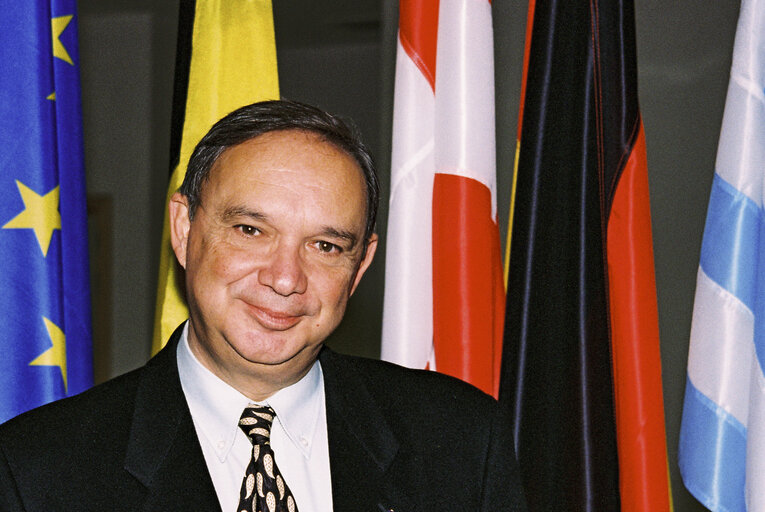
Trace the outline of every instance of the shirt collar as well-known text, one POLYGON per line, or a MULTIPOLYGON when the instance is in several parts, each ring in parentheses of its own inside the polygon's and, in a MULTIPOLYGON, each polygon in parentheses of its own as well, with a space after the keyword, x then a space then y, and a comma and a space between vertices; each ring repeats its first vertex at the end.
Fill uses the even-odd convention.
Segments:
MULTIPOLYGON (((188 333, 189 323, 186 322, 177 349, 177 357, 180 380, 197 430, 202 432, 216 452, 219 459, 224 462, 234 443, 235 437, 240 430, 238 424, 242 412, 247 405, 254 402, 214 374, 197 360, 188 344, 188 333)), ((280 390, 264 401, 257 403, 268 405, 276 411, 276 419, 281 425, 290 440, 306 458, 310 457, 324 396, 323 376, 320 363, 316 361, 306 375, 296 383, 280 390)))

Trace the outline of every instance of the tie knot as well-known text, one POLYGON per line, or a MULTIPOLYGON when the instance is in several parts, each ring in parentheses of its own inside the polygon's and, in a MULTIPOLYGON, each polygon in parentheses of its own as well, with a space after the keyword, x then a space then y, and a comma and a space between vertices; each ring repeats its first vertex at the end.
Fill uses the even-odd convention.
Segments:
POLYGON ((246 406, 241 416, 239 422, 239 426, 250 439, 252 443, 257 445, 269 443, 270 431, 275 414, 274 410, 268 406, 253 405, 246 406))

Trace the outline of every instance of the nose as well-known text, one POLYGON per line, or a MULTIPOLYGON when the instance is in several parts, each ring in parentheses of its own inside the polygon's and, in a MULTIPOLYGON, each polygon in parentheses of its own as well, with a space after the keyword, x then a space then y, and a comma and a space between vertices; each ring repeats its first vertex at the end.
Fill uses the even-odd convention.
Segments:
POLYGON ((264 266, 259 272, 259 282, 263 285, 270 287, 276 293, 285 297, 296 293, 301 294, 306 291, 307 279, 300 253, 300 248, 287 243, 279 243, 264 266))

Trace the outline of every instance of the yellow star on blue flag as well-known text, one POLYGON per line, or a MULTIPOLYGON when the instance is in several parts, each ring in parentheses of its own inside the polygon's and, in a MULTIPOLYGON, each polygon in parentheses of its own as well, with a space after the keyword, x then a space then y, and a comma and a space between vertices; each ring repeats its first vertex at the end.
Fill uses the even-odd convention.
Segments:
POLYGON ((53 49, 53 56, 61 59, 71 65, 74 64, 69 54, 66 49, 65 45, 61 42, 60 37, 71 21, 73 17, 72 15, 53 17, 51 20, 53 49))
POLYGON ((67 387, 66 345, 65 334, 61 329, 49 319, 43 317, 44 323, 52 344, 52 346, 28 364, 32 366, 55 366, 60 368, 63 380, 65 391, 67 387))
POLYGON ((61 217, 58 209, 59 203, 59 187, 57 186, 46 194, 42 195, 38 194, 18 180, 16 182, 25 207, 23 211, 4 225, 2 229, 32 229, 36 237, 43 256, 47 256, 54 229, 61 229, 61 217))

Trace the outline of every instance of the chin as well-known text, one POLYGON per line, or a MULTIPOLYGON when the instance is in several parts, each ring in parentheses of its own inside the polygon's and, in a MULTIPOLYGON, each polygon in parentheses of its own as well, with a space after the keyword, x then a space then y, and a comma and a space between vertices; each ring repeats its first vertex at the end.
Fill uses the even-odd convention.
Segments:
POLYGON ((258 335, 254 339, 250 338, 239 343, 231 344, 235 351, 243 358, 253 363, 272 365, 278 365, 288 361, 307 348, 304 346, 300 346, 291 340, 281 339, 277 337, 258 335))

